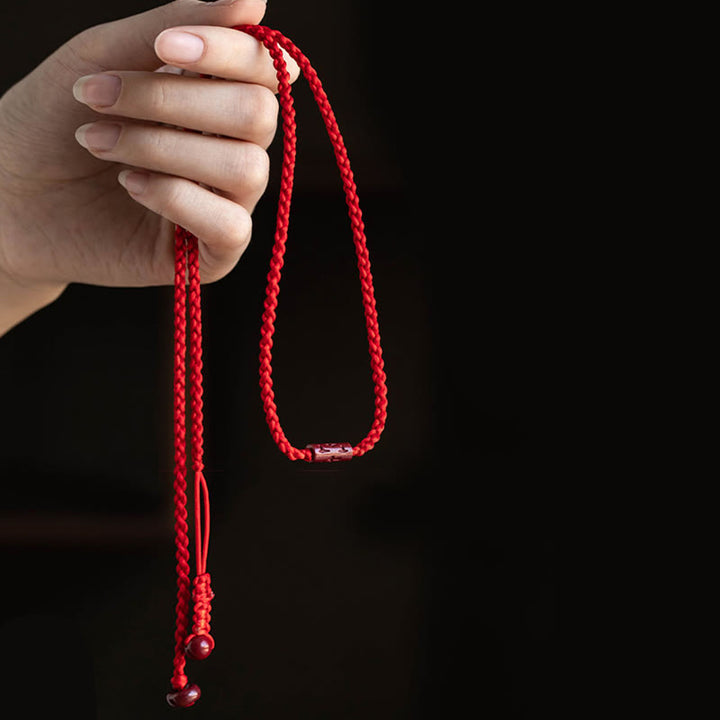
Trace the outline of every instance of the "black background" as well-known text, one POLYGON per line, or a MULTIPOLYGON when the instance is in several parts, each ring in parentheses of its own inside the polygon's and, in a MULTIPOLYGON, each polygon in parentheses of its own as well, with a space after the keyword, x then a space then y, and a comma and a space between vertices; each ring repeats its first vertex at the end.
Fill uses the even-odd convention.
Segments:
MULTIPOLYGON (((545 130, 552 111, 551 79, 538 70, 535 44, 526 42, 534 18, 414 4, 273 0, 264 22, 286 33, 307 54, 324 82, 348 147, 366 223, 389 386, 389 421, 375 450, 350 464, 325 468, 290 463, 275 447, 264 423, 257 379, 257 342, 274 224, 280 137, 271 149, 273 173, 268 191, 255 212, 253 243, 229 277, 204 289, 205 457, 214 512, 209 569, 214 579, 213 630, 218 646, 211 659, 188 670, 205 695, 191 712, 198 718, 422 720, 465 712, 493 718, 540 718, 554 711, 556 588, 555 449, 561 442, 547 425, 553 390, 546 369, 558 363, 553 337, 557 247, 547 236, 555 227, 545 130)), ((3 683, 20 717, 49 717, 53 708, 103 720, 165 717, 172 657, 175 589, 172 524, 172 289, 112 289, 74 285, 55 303, 0 339, 2 377, 0 545, 4 574, 0 626, 7 648, 3 683)), ((297 179, 274 351, 275 391, 283 426, 292 443, 363 438, 372 419, 372 391, 355 261, 339 180, 319 116, 301 79, 295 86, 299 140, 297 179)), ((149 9, 157 3, 137 1, 63 5, 41 1, 0 11, 8 43, 0 50, 1 89, 6 89, 74 34, 91 25, 149 9)))

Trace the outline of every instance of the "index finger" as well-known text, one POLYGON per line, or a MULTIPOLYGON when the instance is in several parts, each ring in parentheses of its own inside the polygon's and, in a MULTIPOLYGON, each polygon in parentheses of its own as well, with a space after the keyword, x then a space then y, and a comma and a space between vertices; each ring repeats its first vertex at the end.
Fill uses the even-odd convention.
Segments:
MULTIPOLYGON (((158 35, 154 44, 156 54, 165 63, 202 74, 238 81, 264 85, 277 93, 277 77, 271 56, 260 42, 246 33, 230 28, 211 26, 180 26, 164 30, 158 35)), ((298 64, 284 53, 288 71, 293 82, 297 79, 299 72, 298 64)))

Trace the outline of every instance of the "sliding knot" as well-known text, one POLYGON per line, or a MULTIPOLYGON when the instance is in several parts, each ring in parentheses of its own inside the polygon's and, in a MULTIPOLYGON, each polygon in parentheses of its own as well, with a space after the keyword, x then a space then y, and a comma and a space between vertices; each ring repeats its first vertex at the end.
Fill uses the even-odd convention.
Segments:
POLYGON ((214 649, 215 643, 210 633, 211 600, 215 597, 210 585, 211 579, 209 573, 203 573, 196 576, 193 582, 194 618, 192 633, 187 638, 185 648, 186 655, 196 660, 206 659, 214 649))

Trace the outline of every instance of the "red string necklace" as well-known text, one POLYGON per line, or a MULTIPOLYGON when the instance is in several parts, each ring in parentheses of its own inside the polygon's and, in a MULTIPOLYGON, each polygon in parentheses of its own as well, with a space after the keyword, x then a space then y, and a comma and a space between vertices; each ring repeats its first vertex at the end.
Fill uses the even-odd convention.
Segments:
MULTIPOLYGON (((356 188, 344 143, 331 107, 317 74, 301 51, 287 38, 277 31, 264 26, 242 25, 234 28, 252 35, 266 47, 272 57, 278 80, 278 92, 283 128, 283 157, 276 227, 262 319, 260 350, 260 378, 261 396, 270 432, 281 451, 290 459, 311 462, 331 462, 348 460, 366 453, 377 443, 384 428, 387 414, 387 391, 368 250, 356 188), (324 121, 342 179, 358 264, 375 392, 374 420, 366 437, 356 445, 336 442, 308 445, 303 449, 295 448, 286 438, 279 421, 273 391, 271 355, 280 281, 288 230, 296 151, 296 123, 289 75, 282 49, 297 62, 312 91, 324 121)), ((207 565, 210 525, 209 492, 203 472, 202 334, 198 239, 180 226, 175 227, 174 356, 174 418, 175 456, 174 489, 177 587, 175 646, 171 682, 173 690, 167 694, 167 702, 174 707, 190 707, 200 696, 200 689, 185 676, 186 659, 204 660, 213 650, 215 643, 209 630, 212 593, 207 565), (187 499, 186 358, 188 354, 191 437, 190 459, 194 477, 195 575, 191 583, 190 576, 187 499), (188 621, 192 604, 192 624, 188 621)))

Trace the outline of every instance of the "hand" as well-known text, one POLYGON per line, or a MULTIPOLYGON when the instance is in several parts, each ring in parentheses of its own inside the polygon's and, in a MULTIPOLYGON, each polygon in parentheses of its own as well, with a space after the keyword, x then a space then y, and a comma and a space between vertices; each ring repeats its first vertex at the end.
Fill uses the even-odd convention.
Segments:
MULTIPOLYGON (((202 281, 218 280, 233 268, 250 240, 252 210, 265 189, 268 175, 267 147, 275 134, 278 110, 275 73, 269 53, 254 39, 231 26, 262 21, 266 0, 225 0, 210 4, 192 0, 179 0, 135 16, 90 28, 67 42, 0 98, 0 333, 54 299, 72 282, 118 286, 147 286, 173 283, 173 224, 180 224, 198 237, 202 281)), ((288 60, 292 80, 298 76, 298 68, 288 60)))

